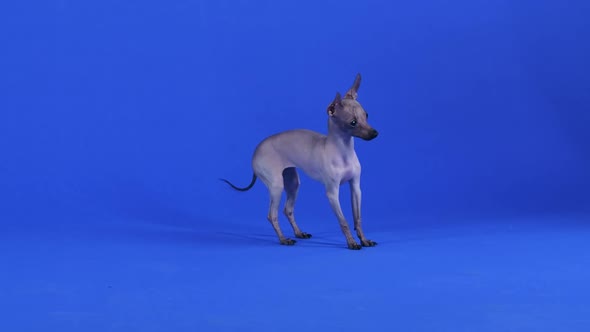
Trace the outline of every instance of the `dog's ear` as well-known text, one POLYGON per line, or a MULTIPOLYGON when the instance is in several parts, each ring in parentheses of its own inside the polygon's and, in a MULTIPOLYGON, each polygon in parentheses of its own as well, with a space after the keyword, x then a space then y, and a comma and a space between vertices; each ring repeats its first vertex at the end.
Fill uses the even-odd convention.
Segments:
POLYGON ((327 111, 328 115, 333 116, 335 112, 337 106, 340 104, 341 100, 341 96, 339 92, 337 92, 335 97, 334 99, 328 107, 327 111))
POLYGON ((356 100, 358 95, 358 90, 360 86, 361 81, 361 77, 360 73, 358 73, 352 86, 347 92, 345 95, 345 98, 348 99, 352 99, 356 100))

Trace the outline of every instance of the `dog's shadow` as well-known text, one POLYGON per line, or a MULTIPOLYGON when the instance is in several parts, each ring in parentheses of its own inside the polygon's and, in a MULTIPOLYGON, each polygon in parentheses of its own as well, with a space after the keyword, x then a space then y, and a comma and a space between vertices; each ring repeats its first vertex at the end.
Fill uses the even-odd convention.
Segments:
MULTIPOLYGON (((280 244, 275 234, 246 233, 240 233, 234 232, 222 231, 215 233, 219 236, 223 236, 226 240, 231 240, 232 242, 239 241, 243 242, 245 244, 257 244, 266 246, 270 245, 275 246, 280 244)), ((296 241, 295 246, 302 245, 306 247, 340 248, 344 248, 343 242, 334 241, 330 241, 325 238, 322 233, 317 233, 321 236, 316 235, 308 239, 299 239, 294 237, 290 237, 296 241)))
MULTIPOLYGON (((133 241, 158 245, 206 247, 231 248, 264 247, 273 247, 280 246, 278 239, 274 233, 268 234, 264 234, 260 232, 249 232, 244 226, 237 230, 232 227, 223 228, 218 226, 214 229, 206 229, 194 227, 183 227, 160 225, 155 225, 150 222, 142 222, 139 220, 132 223, 126 223, 108 227, 104 227, 100 230, 94 232, 94 235, 110 239, 115 239, 126 242, 133 241)), ((293 237, 297 242, 294 246, 299 246, 325 248, 345 248, 344 242, 332 241, 322 236, 315 236, 309 239, 297 239, 293 237)))
MULTIPOLYGON (((266 220, 254 221, 250 224, 214 218, 207 216, 201 217, 173 202, 139 182, 128 179, 119 186, 120 191, 114 211, 113 218, 121 221, 98 229, 94 234, 111 239, 117 238, 122 241, 133 240, 152 243, 185 244, 197 246, 218 247, 269 247, 280 246, 278 238, 266 220), (263 229, 268 226, 268 232, 263 229)), ((297 241, 295 246, 341 249, 346 247, 345 239, 337 239, 337 233, 325 232, 312 232, 312 239, 298 239, 286 229, 284 235, 297 241)))

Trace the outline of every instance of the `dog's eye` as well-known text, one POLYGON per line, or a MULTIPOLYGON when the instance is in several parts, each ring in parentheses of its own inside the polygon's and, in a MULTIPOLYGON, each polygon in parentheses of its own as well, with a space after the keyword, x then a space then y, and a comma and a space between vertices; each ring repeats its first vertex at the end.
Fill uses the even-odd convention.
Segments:
POLYGON ((351 126, 354 127, 357 125, 357 121, 356 120, 352 120, 350 123, 351 126))
POLYGON ((368 119, 369 115, 368 116, 368 112, 364 112, 366 113, 366 119, 368 119))

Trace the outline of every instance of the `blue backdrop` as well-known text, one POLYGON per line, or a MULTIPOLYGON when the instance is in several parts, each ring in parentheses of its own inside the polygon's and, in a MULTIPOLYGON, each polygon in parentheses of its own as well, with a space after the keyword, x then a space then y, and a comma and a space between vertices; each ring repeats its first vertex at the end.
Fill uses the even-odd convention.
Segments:
MULTIPOLYGON (((146 242, 167 237, 156 232, 145 235, 136 224, 189 229, 200 233, 184 243, 217 242, 219 232, 231 232, 239 246, 271 245, 263 250, 275 251, 274 233, 266 220, 268 194, 260 182, 248 193, 236 193, 217 180, 221 176, 245 187, 251 177, 250 159, 255 145, 266 136, 285 129, 305 128, 326 132, 326 108, 336 92, 346 92, 358 71, 364 77, 358 95, 380 137, 370 142, 356 141, 357 152, 363 166, 363 211, 366 233, 378 233, 387 244, 387 233, 418 225, 442 227, 456 219, 492 219, 496 222, 583 215, 590 212, 590 27, 587 23, 590 7, 587 1, 364 1, 97 1, 75 2, 65 0, 46 2, 22 1, 2 5, 2 10, 0 102, 0 220, 8 251, 20 252, 18 245, 49 241, 58 252, 69 238, 88 237, 97 242, 118 238, 121 244, 141 233, 146 242), (240 242, 254 228, 262 239, 240 242)), ((335 249, 345 245, 321 185, 304 176, 295 212, 303 231, 327 230, 335 249)), ((78 258, 41 257, 48 247, 30 249, 4 257, 12 264, 32 259, 42 265, 22 267, 23 276, 67 261, 75 266, 78 258)), ((350 216, 348 188, 343 186, 341 198, 346 217, 350 216)), ((217 264, 225 255, 201 259, 200 264, 217 264)), ((61 269, 52 276, 55 284, 67 273, 61 269)), ((52 302, 46 299, 38 308, 37 316, 52 302)), ((185 238, 169 234, 170 242, 185 238)), ((121 257, 118 248, 108 255, 121 257)), ((71 248, 88 248, 81 242, 71 248)), ((103 270, 116 269, 105 263, 103 270)))

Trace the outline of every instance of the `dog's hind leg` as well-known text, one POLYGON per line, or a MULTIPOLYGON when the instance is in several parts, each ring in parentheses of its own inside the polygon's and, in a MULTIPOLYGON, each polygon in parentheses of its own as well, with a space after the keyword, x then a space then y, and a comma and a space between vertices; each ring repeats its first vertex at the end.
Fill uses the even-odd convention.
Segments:
POLYGON ((278 220, 278 211, 282 193, 284 187, 281 179, 277 178, 276 180, 270 181, 267 185, 269 191, 270 199, 270 203, 269 210, 267 218, 271 224, 277 235, 279 239, 280 244, 285 245, 293 245, 296 241, 292 239, 286 238, 283 234, 280 228, 278 220))
POLYGON ((286 194, 286 201, 284 209, 284 213, 292 227, 296 237, 303 239, 307 239, 311 237, 311 234, 303 232, 299 229, 294 217, 294 206, 297 196, 300 182, 299 177, 297 171, 295 167, 288 167, 283 172, 283 179, 284 187, 286 194))

